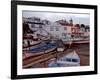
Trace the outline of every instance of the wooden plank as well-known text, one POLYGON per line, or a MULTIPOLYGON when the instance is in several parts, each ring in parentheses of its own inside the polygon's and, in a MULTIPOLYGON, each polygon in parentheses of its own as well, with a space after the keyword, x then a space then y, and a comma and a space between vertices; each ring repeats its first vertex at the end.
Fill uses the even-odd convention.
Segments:
POLYGON ((34 65, 41 62, 44 62, 54 57, 55 56, 51 55, 48 57, 46 55, 46 57, 38 60, 25 65, 22 67, 26 68, 30 66, 34 65))
POLYGON ((52 58, 49 56, 53 56, 54 58, 55 52, 52 53, 48 53, 44 54, 34 57, 28 59, 23 61, 23 65, 25 66, 26 65, 31 65, 41 62, 45 61, 50 58, 52 58))

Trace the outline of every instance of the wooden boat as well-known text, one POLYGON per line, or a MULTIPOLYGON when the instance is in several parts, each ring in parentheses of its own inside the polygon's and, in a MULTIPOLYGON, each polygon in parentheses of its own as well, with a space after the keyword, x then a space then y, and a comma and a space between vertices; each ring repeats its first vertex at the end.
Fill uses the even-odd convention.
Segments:
POLYGON ((76 52, 74 51, 70 53, 61 58, 60 59, 55 61, 55 60, 51 62, 48 66, 51 67, 62 67, 75 66, 80 66, 80 58, 76 52))

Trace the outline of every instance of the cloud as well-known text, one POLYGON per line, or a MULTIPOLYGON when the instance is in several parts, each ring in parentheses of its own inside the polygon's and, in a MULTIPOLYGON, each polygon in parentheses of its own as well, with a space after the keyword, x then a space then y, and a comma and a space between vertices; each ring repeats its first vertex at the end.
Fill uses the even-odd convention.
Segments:
POLYGON ((46 19, 54 22, 61 19, 65 19, 68 20, 72 18, 75 23, 82 23, 90 25, 89 24, 90 19, 89 21, 90 18, 90 15, 89 14, 75 13, 64 13, 50 12, 41 12, 27 11, 23 11, 23 17, 38 17, 42 19, 46 19))

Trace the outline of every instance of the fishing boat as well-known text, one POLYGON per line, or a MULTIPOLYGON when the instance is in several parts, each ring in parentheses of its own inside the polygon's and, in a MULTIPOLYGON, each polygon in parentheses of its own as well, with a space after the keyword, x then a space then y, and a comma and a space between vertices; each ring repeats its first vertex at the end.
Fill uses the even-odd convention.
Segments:
POLYGON ((52 61, 48 66, 51 67, 62 67, 75 66, 80 66, 80 58, 78 54, 77 55, 76 51, 72 51, 74 52, 69 53, 63 57, 60 58, 60 59, 52 61))
POLYGON ((50 43, 44 43, 46 42, 42 43, 35 47, 33 47, 27 50, 24 50, 23 53, 24 53, 23 58, 24 59, 29 57, 38 55, 50 52, 56 49, 57 45, 56 47, 56 44, 53 44, 49 42, 50 43))

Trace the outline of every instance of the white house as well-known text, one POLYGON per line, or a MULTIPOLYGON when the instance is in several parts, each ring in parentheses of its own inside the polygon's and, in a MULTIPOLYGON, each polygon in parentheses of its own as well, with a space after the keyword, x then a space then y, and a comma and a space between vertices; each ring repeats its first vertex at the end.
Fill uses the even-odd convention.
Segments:
POLYGON ((46 31, 50 33, 53 37, 60 39, 64 41, 65 41, 71 36, 69 34, 71 30, 71 29, 67 27, 69 26, 65 26, 55 22, 56 23, 52 23, 48 25, 45 25, 45 27, 43 27, 46 31))

